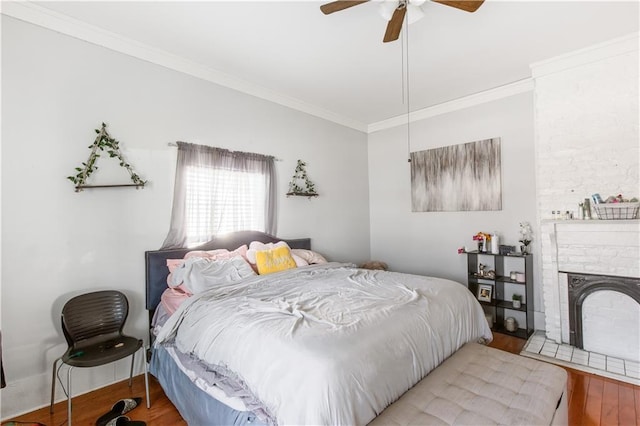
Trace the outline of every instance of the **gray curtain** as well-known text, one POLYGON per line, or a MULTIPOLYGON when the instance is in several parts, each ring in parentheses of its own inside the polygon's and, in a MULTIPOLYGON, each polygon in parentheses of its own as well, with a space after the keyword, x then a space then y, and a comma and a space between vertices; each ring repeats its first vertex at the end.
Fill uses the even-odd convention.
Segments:
POLYGON ((1 374, 0 381, 0 387, 2 388, 6 387, 5 377, 3 368, 2 359, 2 352, 1 337, 1 333, 0 336, 0 376, 1 374))
MULTIPOLYGON (((196 193, 188 190, 189 174, 195 167, 199 170, 208 170, 255 173, 262 174, 265 184, 264 229, 252 229, 276 236, 276 183, 274 157, 251 153, 240 152, 200 145, 178 142, 178 151, 174 194, 170 230, 161 248, 173 248, 186 247, 188 243, 186 222, 187 204, 200 205, 213 202, 214 196, 205 192, 221 194, 229 191, 229 187, 223 187, 229 183, 218 179, 210 179, 206 182, 207 190, 196 193)), ((208 223, 198 224, 198 236, 202 242, 209 240, 219 232, 219 218, 208 218, 208 223)), ((236 191, 242 191, 242 186, 232 189, 236 191)))

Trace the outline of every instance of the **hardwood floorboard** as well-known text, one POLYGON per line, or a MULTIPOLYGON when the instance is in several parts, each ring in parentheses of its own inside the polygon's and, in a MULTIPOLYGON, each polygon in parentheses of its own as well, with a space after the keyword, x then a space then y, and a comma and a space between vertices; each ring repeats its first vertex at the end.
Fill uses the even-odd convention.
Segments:
POLYGON ((602 409, 600 421, 601 425, 619 425, 619 387, 614 383, 609 381, 605 381, 604 384, 602 400, 602 409))
POLYGON ((627 425, 640 424, 640 420, 636 418, 636 412, 640 413, 640 407, 636 408, 636 405, 634 395, 634 387, 630 385, 625 385, 623 386, 619 386, 618 392, 619 398, 618 402, 619 424, 622 425, 627 425))
POLYGON ((589 385, 589 377, 584 375, 573 375, 574 388, 570 400, 568 400, 569 406, 569 413, 570 424, 581 425, 583 422, 587 392, 589 385))
POLYGON ((589 383, 587 394, 587 399, 585 405, 585 411, 582 424, 586 426, 594 425, 598 425, 600 424, 602 409, 602 400, 604 384, 603 379, 591 377, 589 383))
POLYGON ((498 333, 494 333, 494 340, 488 345, 491 347, 497 348, 511 353, 518 354, 521 352, 524 347, 526 340, 517 338, 507 335, 498 333))
POLYGON ((636 424, 640 426, 640 387, 636 386, 634 387, 635 401, 635 408, 636 424))
MULTIPOLYGON (((640 425, 640 387, 572 369, 566 368, 568 375, 568 383, 569 425, 619 425, 623 426, 640 425)), ((73 398, 73 425, 93 426, 99 417, 110 410, 113 404, 122 398, 137 397, 144 397, 144 379, 142 375, 134 378, 133 386, 129 389, 127 380, 73 398)), ((185 422, 165 394, 156 380, 150 375, 151 408, 147 409, 144 400, 141 405, 125 415, 134 420, 141 420, 152 426, 187 426, 185 422)), ((12 419, 10 421, 39 422, 49 426, 61 426, 66 424, 67 419, 66 402, 60 402, 55 405, 54 415, 49 414, 49 406, 12 419)), ((525 340, 501 334, 495 332, 494 339, 488 346, 518 354, 526 344, 525 340)))
POLYGON ((575 385, 575 376, 571 374, 568 374, 567 381, 567 401, 569 405, 569 408, 571 405, 571 400, 573 397, 575 385))

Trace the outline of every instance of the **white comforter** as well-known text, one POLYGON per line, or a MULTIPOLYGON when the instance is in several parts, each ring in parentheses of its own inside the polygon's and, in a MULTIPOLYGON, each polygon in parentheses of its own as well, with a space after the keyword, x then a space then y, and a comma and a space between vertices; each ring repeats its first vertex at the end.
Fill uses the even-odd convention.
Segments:
POLYGON ((183 304, 161 329, 156 342, 173 341, 181 352, 194 355, 208 364, 237 375, 264 406, 270 420, 279 424, 314 425, 366 424, 466 342, 493 338, 481 307, 465 286, 448 280, 397 273, 356 269, 350 265, 330 263, 248 278, 241 282, 212 289, 194 297, 183 304))

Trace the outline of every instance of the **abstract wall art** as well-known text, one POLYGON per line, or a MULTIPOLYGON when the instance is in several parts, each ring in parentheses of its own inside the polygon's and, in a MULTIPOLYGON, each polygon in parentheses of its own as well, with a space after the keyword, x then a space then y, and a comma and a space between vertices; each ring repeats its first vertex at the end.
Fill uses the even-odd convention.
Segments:
POLYGON ((412 212, 449 211, 490 211, 502 209, 500 137, 416 152, 411 153, 411 178, 412 212))

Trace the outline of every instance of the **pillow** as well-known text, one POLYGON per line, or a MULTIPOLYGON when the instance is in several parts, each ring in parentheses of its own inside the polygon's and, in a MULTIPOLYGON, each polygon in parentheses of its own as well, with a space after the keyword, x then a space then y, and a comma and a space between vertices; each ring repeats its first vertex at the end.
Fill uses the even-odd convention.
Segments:
MULTIPOLYGON (((166 264, 169 270, 171 275, 176 269, 184 264, 185 259, 192 258, 209 258, 209 252, 203 251, 191 251, 186 253, 183 259, 167 259, 166 264)), ((228 253, 228 250, 224 249, 219 250, 213 250, 210 252, 216 252, 220 251, 221 252, 228 253)))
POLYGON ((328 263, 324 257, 318 253, 311 250, 301 249, 291 249, 292 255, 297 256, 303 259, 309 264, 321 264, 328 263))
POLYGON ((211 259, 229 259, 233 257, 240 256, 246 259, 246 255, 248 248, 246 245, 243 245, 232 251, 225 249, 218 249, 206 251, 198 250, 189 252, 185 254, 184 259, 187 259, 193 257, 201 257, 211 259))
POLYGON ((174 286, 181 283, 184 291, 193 294, 198 294, 209 289, 229 285, 240 281, 255 275, 254 271, 246 260, 239 256, 235 256, 228 259, 219 259, 193 258, 185 260, 184 264, 173 273, 174 286))
POLYGON ((246 256, 248 248, 246 245, 243 245, 232 251, 225 249, 218 249, 206 251, 200 250, 196 250, 186 253, 183 259, 167 259, 166 263, 169 270, 169 274, 167 278, 167 282, 170 287, 173 287, 181 283, 176 283, 172 276, 176 269, 184 264, 186 259, 195 258, 203 258, 213 260, 230 259, 234 257, 241 257, 245 260, 247 260, 247 256, 246 256))
POLYGON ((172 273, 179 267, 184 263, 184 259, 166 259, 166 264, 168 268, 170 273, 172 273))
POLYGON ((286 245, 276 247, 266 250, 260 250, 255 253, 256 259, 256 263, 259 275, 263 275, 290 269, 297 267, 296 263, 291 254, 289 247, 286 245))
POLYGON ((169 273, 167 277, 167 283, 169 287, 174 287, 173 281, 174 283, 173 276, 174 272, 184 264, 184 259, 167 259, 166 264, 169 270, 169 273))
POLYGON ((217 249, 213 250, 206 251, 202 250, 197 250, 191 251, 185 254, 184 259, 188 259, 194 257, 206 258, 215 257, 219 255, 223 255, 229 253, 229 250, 225 249, 217 249))
MULTIPOLYGON (((257 270, 256 263, 256 254, 258 251, 262 251, 271 249, 279 247, 285 247, 290 250, 290 249, 287 243, 283 241, 280 241, 276 243, 263 243, 258 241, 254 241, 250 243, 249 248, 246 253, 246 258, 249 263, 257 270)), ((291 256, 295 262, 297 267, 304 266, 308 265, 308 262, 302 258, 290 252, 291 256)))
POLYGON ((164 308, 169 314, 173 314, 182 303, 192 295, 189 292, 185 290, 183 286, 179 286, 177 287, 171 287, 165 290, 161 296, 161 303, 164 308))

